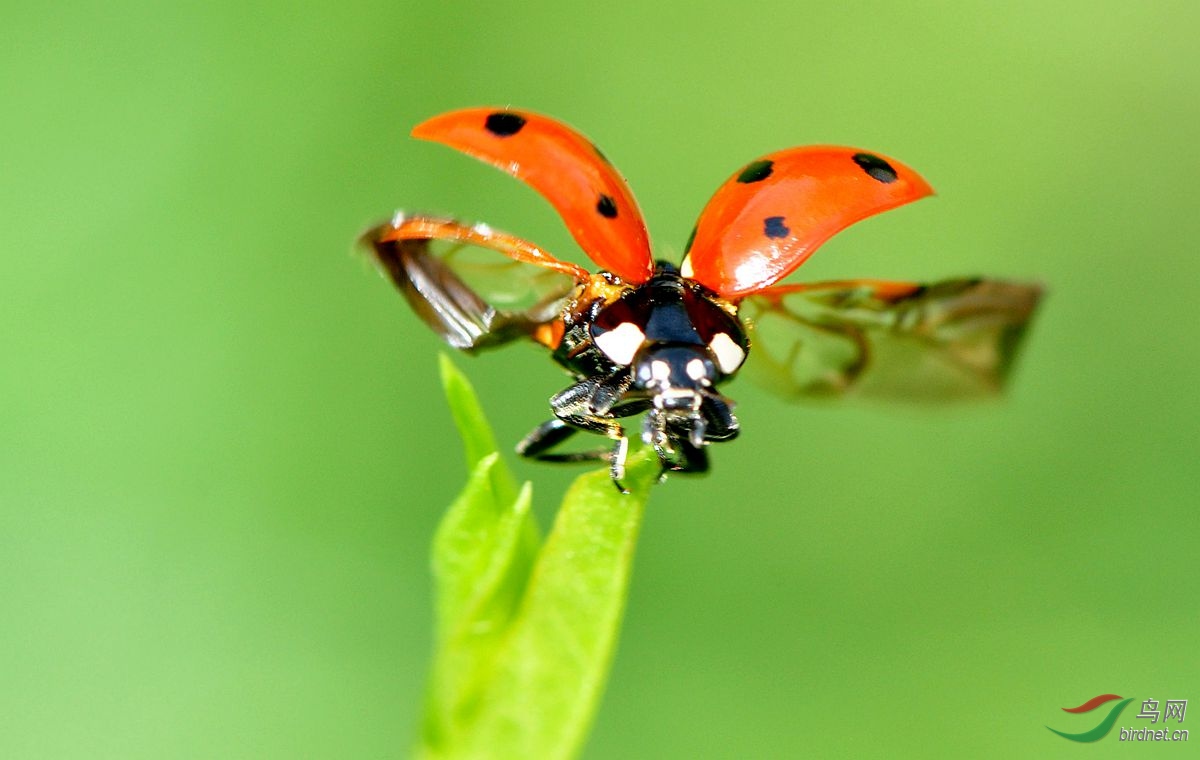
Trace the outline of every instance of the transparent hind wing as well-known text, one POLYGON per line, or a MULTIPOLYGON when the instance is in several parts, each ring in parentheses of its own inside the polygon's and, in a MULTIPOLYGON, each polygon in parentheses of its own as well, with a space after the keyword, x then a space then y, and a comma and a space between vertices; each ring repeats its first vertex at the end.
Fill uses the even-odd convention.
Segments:
POLYGON ((469 352, 500 345, 519 338, 530 338, 553 348, 561 334, 561 314, 576 287, 588 278, 587 270, 552 257, 533 244, 482 225, 465 225, 452 220, 423 216, 406 217, 399 215, 390 222, 373 228, 363 235, 361 241, 370 247, 379 265, 391 278, 419 317, 451 346, 469 352))
POLYGON ((938 402, 985 398, 999 393, 1018 353, 1020 342, 1042 292, 1037 285, 978 279, 954 279, 930 285, 863 280, 820 283, 769 288, 742 300, 740 312, 750 328, 752 349, 746 372, 753 380, 781 396, 796 400, 848 397, 887 401, 938 402))

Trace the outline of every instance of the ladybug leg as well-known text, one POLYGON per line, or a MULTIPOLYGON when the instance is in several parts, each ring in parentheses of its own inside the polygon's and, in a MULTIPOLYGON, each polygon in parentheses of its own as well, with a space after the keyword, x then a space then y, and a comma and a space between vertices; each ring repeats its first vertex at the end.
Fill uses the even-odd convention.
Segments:
POLYGON ((652 409, 645 419, 642 430, 642 441, 654 448, 660 463, 660 482, 668 472, 699 473, 707 472, 709 468, 708 456, 705 448, 710 442, 731 440, 738 435, 739 425, 728 400, 714 393, 706 394, 698 412, 684 417, 671 416, 658 409, 652 409))
POLYGON ((709 460, 706 448, 702 446, 696 446, 686 439, 679 439, 674 441, 673 451, 676 455, 675 461, 670 469, 672 471, 689 474, 703 474, 709 471, 709 460))
POLYGON ((731 401, 714 393, 706 396, 701 408, 705 425, 703 438, 707 441, 727 441, 737 437, 740 430, 739 422, 732 412, 731 401))
POLYGON ((675 472, 695 474, 706 473, 709 469, 709 462, 706 448, 708 437, 706 419, 696 416, 680 420, 673 420, 652 412, 647 418, 647 428, 643 434, 650 433, 651 437, 650 441, 658 455, 661 467, 660 480, 665 479, 667 472, 675 472))
POLYGON ((667 472, 674 469, 671 456, 672 451, 668 442, 665 417, 660 410, 654 409, 644 418, 642 432, 642 439, 645 444, 652 446, 659 460, 660 468, 658 482, 664 482, 667 472))
POLYGON ((713 441, 728 441, 738 436, 739 424, 727 400, 715 394, 707 394, 701 406, 699 418, 690 420, 688 424, 674 428, 667 425, 667 434, 675 459, 671 469, 683 473, 701 474, 709 471, 709 460, 706 446, 713 441))
POLYGON ((625 466, 628 452, 629 442, 627 437, 623 436, 616 440, 610 458, 610 477, 614 485, 622 495, 626 495, 630 492, 622 485, 621 481, 624 477, 625 471, 625 466))
POLYGON ((605 378, 586 378, 554 396, 550 402, 556 418, 540 425, 518 444, 517 451, 520 455, 543 461, 561 462, 606 461, 610 462, 610 473, 617 488, 626 493, 620 482, 624 476, 629 441, 616 417, 637 413, 638 403, 629 403, 618 407, 633 380, 626 369, 605 378), (552 453, 552 449, 572 436, 578 429, 602 435, 614 441, 612 449, 564 453, 552 453))
MULTIPOLYGON (((570 462, 607 461, 612 453, 607 449, 562 453, 549 453, 552 449, 568 439, 581 429, 556 417, 541 424, 522 439, 516 446, 516 452, 522 456, 540 461, 557 462, 570 462)), ((646 410, 651 402, 639 400, 612 409, 613 417, 623 417, 638 414, 646 410)))
POLYGON ((611 412, 613 406, 620 398, 622 391, 612 387, 608 382, 612 378, 586 378, 549 399, 551 407, 557 419, 575 428, 603 435, 611 439, 616 440, 624 437, 623 429, 611 412))
POLYGON ((608 449, 599 449, 571 452, 551 452, 551 450, 577 433, 579 429, 559 419, 555 418, 542 423, 517 444, 516 451, 521 456, 540 461, 560 463, 570 463, 600 461, 609 461, 612 452, 608 449))
POLYGON ((569 425, 558 418, 554 418, 541 424, 522 439, 516 446, 516 452, 521 456, 542 461, 562 462, 588 461, 601 459, 606 455, 607 451, 594 451, 554 454, 549 451, 575 434, 578 429, 569 425))
POLYGON ((628 493, 621 483, 625 470, 625 466, 628 450, 628 439, 623 434, 616 438, 612 449, 597 449, 573 452, 551 452, 550 450, 569 438, 581 429, 608 435, 607 430, 585 427, 574 420, 570 422, 557 418, 544 423, 529 434, 517 445, 516 450, 519 455, 541 461, 563 463, 606 461, 610 463, 610 474, 615 486, 623 493, 628 493))

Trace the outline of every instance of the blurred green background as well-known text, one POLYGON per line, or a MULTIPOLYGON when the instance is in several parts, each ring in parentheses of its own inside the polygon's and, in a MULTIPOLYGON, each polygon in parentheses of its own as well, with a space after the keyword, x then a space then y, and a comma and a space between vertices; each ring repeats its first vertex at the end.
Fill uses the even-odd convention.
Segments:
MULTIPOLYGON (((350 246, 359 231, 401 207, 485 220, 583 262, 551 208, 526 187, 473 160, 405 136, 418 120, 453 107, 508 104, 552 114, 584 130, 619 165, 638 195, 659 253, 675 257, 706 198, 729 173, 765 151, 817 141, 853 144, 894 155, 924 173, 940 195, 854 227, 827 244, 800 276, 926 279, 977 273, 1044 281, 1050 290, 1005 402, 945 411, 788 405, 743 382, 732 385, 745 435, 714 452, 716 471, 706 479, 675 478, 652 494, 620 653, 586 758, 995 757, 1115 756, 1126 751, 1113 735, 1085 751, 1044 729, 1087 730, 1099 717, 1060 712, 1097 694, 1200 701, 1197 457, 1200 359, 1197 343, 1200 9, 1194 2, 593 3, 350 3, 5 3, 0 31, 0 326, 0 758, 403 758, 414 737, 431 637, 427 548, 436 519, 462 482, 461 453, 435 378, 438 342, 350 246)), ((531 347, 462 360, 504 441, 514 442, 541 419, 565 378, 531 347)), ((543 519, 575 471, 516 463, 535 483, 543 519)), ((1142 726, 1132 705, 1117 726, 1142 726)))

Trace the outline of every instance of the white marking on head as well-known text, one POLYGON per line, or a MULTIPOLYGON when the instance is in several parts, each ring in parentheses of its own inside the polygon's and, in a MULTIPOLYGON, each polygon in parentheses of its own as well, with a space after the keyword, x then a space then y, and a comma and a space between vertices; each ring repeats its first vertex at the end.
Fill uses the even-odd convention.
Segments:
POLYGON ((667 362, 660 360, 655 360, 651 362, 651 377, 655 380, 662 382, 668 381, 670 377, 670 367, 667 362))
POLYGON ((681 276, 688 278, 693 278, 694 273, 690 255, 684 258, 681 264, 680 271, 681 276))
POLYGON ((731 374, 738 369, 745 359, 747 353, 726 333, 722 332, 715 335, 710 342, 710 348, 717 359, 717 363, 723 373, 731 374))
POLYGON ((701 359, 697 358, 689 361, 686 366, 686 370, 689 377, 694 380, 699 380, 707 375, 704 363, 701 359))
POLYGON ((599 347, 602 352, 618 365, 627 366, 632 362, 636 353, 644 341, 645 337, 643 333, 635 324, 625 321, 612 330, 597 335, 594 339, 595 344, 599 347))

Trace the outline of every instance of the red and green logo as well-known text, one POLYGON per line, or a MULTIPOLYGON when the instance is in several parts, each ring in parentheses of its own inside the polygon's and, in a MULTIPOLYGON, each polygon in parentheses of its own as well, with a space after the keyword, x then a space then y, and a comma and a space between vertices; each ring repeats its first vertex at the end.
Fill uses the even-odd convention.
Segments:
MULTIPOLYGON (((1168 727, 1167 723, 1173 719, 1178 725, 1184 722, 1188 699, 1166 699, 1165 703, 1152 696, 1142 701, 1140 710, 1133 718, 1138 721, 1145 721, 1141 727, 1133 726, 1122 727, 1119 732, 1119 742, 1167 742, 1188 741, 1189 730, 1177 727, 1168 727)), ((1106 709, 1106 713, 1093 729, 1079 733, 1068 733, 1047 726, 1048 730, 1070 741, 1087 743, 1097 741, 1108 735, 1124 709, 1134 699, 1112 694, 1101 694, 1076 707, 1062 709, 1066 712, 1074 714, 1089 713, 1111 702, 1117 702, 1106 709)))
POLYGON ((1062 708, 1065 712, 1076 714, 1091 712, 1101 706, 1115 700, 1122 700, 1110 708, 1106 716, 1092 729, 1081 733, 1068 733, 1046 726, 1051 731, 1066 739, 1077 742, 1095 742, 1108 734, 1124 709, 1134 698, 1124 698, 1114 694, 1103 694, 1092 698, 1077 707, 1069 708, 1062 708))

